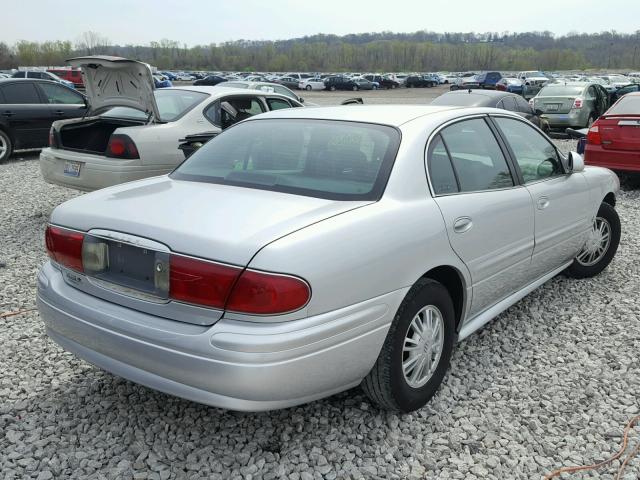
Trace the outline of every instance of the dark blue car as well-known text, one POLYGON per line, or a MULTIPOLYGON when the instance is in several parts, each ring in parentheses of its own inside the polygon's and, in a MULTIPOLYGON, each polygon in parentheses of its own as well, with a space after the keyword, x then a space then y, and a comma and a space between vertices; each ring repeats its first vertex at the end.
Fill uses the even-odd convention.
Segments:
POLYGON ((486 72, 481 73, 477 76, 477 80, 479 84, 481 89, 495 89, 497 83, 503 78, 501 73, 496 71, 492 71, 486 72))

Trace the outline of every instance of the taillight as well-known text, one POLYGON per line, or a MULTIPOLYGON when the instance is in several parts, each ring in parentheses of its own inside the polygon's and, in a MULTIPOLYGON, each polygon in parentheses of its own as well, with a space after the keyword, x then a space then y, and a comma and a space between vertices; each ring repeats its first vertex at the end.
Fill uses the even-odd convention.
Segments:
POLYGON ((593 125, 589 128, 586 139, 588 144, 593 145, 602 145, 601 135, 599 129, 598 121, 596 120, 593 125))
POLYGON ((232 288, 242 269, 238 267, 224 265, 179 255, 170 255, 170 282, 169 297, 179 301, 222 309, 225 307, 226 301, 232 288))
POLYGON ((58 147, 57 140, 55 133, 55 132, 53 125, 50 129, 49 133, 49 137, 48 144, 49 142, 49 147, 53 148, 57 148, 58 147))
POLYGON ((583 103, 583 99, 578 97, 578 98, 575 99, 573 104, 572 109, 578 109, 582 108, 583 103))
POLYGON ((245 313, 262 315, 273 314, 280 314, 297 310, 305 306, 309 300, 311 293, 309 285, 303 280, 297 277, 286 275, 250 270, 245 270, 241 275, 234 288, 227 302, 226 309, 231 311, 245 313))
POLYGON ((47 252, 52 259, 57 263, 68 268, 81 272, 83 272, 82 250, 84 234, 62 228, 49 225, 46 230, 45 236, 47 252))
POLYGON ((123 134, 113 134, 110 138, 107 147, 106 156, 111 158, 134 159, 139 158, 139 154, 136 146, 132 139, 128 136, 123 134))

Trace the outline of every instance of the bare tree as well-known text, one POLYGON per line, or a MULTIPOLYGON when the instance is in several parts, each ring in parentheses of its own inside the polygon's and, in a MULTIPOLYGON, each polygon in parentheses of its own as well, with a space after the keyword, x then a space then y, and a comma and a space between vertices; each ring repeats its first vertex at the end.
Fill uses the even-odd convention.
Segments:
POLYGON ((84 52, 88 55, 94 55, 104 53, 109 44, 109 39, 96 32, 88 31, 81 34, 76 44, 77 49, 84 52))

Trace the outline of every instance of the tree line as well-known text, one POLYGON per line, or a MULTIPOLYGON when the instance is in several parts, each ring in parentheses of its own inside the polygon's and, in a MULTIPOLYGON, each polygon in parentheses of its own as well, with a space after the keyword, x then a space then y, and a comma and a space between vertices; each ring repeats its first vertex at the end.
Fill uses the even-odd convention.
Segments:
POLYGON ((144 45, 116 45, 96 32, 85 32, 76 42, 66 41, 33 42, 24 40, 11 45, 0 41, 0 69, 15 68, 19 66, 41 66, 64 65, 65 60, 74 56, 99 54, 119 56, 147 62, 161 69, 187 70, 254 71, 319 71, 326 72, 353 71, 459 71, 492 69, 503 70, 527 70, 640 69, 640 29, 634 33, 605 32, 597 33, 575 33, 559 36, 547 31, 518 33, 439 33, 424 31, 409 33, 388 32, 353 34, 342 36, 322 34, 293 39, 274 41, 257 41, 241 40, 205 45, 188 46, 173 40, 164 39, 144 45))

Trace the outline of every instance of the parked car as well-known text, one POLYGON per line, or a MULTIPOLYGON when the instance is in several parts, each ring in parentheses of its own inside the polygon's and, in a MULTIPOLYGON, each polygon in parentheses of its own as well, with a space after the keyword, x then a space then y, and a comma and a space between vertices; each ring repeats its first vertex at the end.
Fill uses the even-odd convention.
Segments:
POLYGON ((369 81, 378 83, 379 88, 390 89, 394 89, 400 86, 399 82, 388 77, 385 77, 381 75, 376 75, 370 74, 362 76, 369 81))
POLYGON ((92 364, 143 385, 198 402, 235 410, 267 410, 300 404, 361 385, 368 396, 383 408, 407 412, 420 408, 433 396, 447 372, 455 345, 560 272, 579 278, 594 276, 608 266, 617 251, 621 225, 614 206, 619 183, 615 174, 603 168, 585 167, 579 154, 563 155, 543 134, 517 115, 492 109, 388 105, 281 110, 249 119, 216 136, 170 174, 98 191, 71 199, 54 209, 45 233, 49 258, 38 275, 37 304, 50 339, 92 364))
POLYGON ((280 84, 290 89, 297 89, 300 81, 300 79, 292 77, 282 77, 274 82, 280 84))
POLYGON ((165 77, 158 75, 153 75, 154 83, 155 88, 168 88, 173 86, 171 81, 166 77, 165 77))
POLYGON ((214 86, 224 82, 229 81, 227 79, 221 76, 217 75, 209 75, 204 78, 194 81, 193 85, 198 86, 214 86))
POLYGON ((517 78, 521 80, 523 84, 523 91, 522 95, 527 99, 534 98, 540 91, 550 80, 548 77, 541 72, 537 71, 525 71, 518 74, 517 78))
POLYGON ((495 86, 496 90, 522 95, 523 91, 523 83, 519 79, 515 78, 504 77, 498 81, 495 86))
POLYGON ((371 81, 363 77, 356 77, 352 79, 357 85, 358 86, 358 90, 377 90, 380 86, 377 82, 371 81))
POLYGON ((12 74, 11 78, 18 79, 22 79, 26 78, 31 79, 40 79, 52 81, 63 84, 65 86, 73 89, 75 86, 73 82, 63 79, 59 77, 53 73, 47 71, 33 70, 27 71, 17 71, 12 74))
POLYGON ((562 129, 580 127, 589 127, 608 107, 608 94, 600 85, 580 82, 573 83, 556 83, 545 86, 540 91, 530 102, 533 108, 542 112, 549 123, 552 129, 562 129))
POLYGON ((285 96, 304 104, 304 99, 288 88, 282 85, 276 83, 268 82, 235 81, 231 81, 217 85, 220 87, 231 88, 238 88, 258 90, 270 93, 276 93, 285 96))
POLYGON ((623 96, 591 125, 587 133, 585 151, 585 162, 591 165, 603 166, 617 171, 640 172, 640 92, 633 92, 623 96))
POLYGON ((193 81, 197 79, 193 76, 185 73, 180 73, 176 75, 176 80, 181 81, 193 81))
POLYGON ((475 89, 479 89, 480 85, 478 81, 476 76, 464 76, 462 77, 458 77, 457 82, 450 84, 450 91, 454 91, 463 89, 466 90, 475 89))
POLYGON ((497 84, 502 78, 502 73, 495 71, 485 72, 481 73, 477 76, 477 80, 481 89, 495 89, 497 84))
POLYGON ((351 90, 355 91, 359 90, 359 85, 352 79, 345 76, 330 76, 324 79, 325 89, 332 91, 339 90, 351 90))
POLYGON ((298 84, 298 89, 310 91, 313 90, 324 90, 325 88, 324 80, 319 77, 313 77, 300 80, 298 84))
POLYGON ((82 75, 81 71, 77 69, 65 68, 51 68, 47 70, 47 71, 66 81, 72 82, 75 88, 83 88, 84 86, 82 75))
POLYGON ((407 88, 411 88, 432 87, 437 86, 439 82, 433 78, 429 76, 421 75, 412 75, 407 77, 405 81, 405 85, 407 88))
POLYGON ((633 84, 625 85, 615 90, 610 96, 610 103, 613 103, 623 96, 629 93, 636 92, 640 91, 640 84, 635 83, 633 84))
POLYGON ((179 138, 206 130, 220 131, 246 118, 272 109, 302 106, 298 101, 273 93, 205 86, 191 86, 154 90, 151 72, 147 64, 114 57, 79 57, 69 62, 83 69, 91 113, 87 118, 57 122, 52 125, 49 147, 40 152, 40 166, 44 179, 48 182, 82 190, 92 190, 129 181, 167 173, 182 161, 182 154, 178 149, 179 138))
POLYGON ((525 99, 518 95, 506 92, 474 90, 471 91, 463 90, 447 92, 431 101, 431 105, 442 105, 463 107, 483 107, 496 108, 513 112, 526 119, 546 133, 549 131, 549 125, 546 119, 540 116, 525 99))
POLYGON ((12 152, 18 149, 41 148, 47 146, 50 128, 54 121, 62 119, 71 119, 84 116, 87 109, 84 96, 76 90, 69 88, 58 82, 36 79, 0 79, 0 162, 8 159, 12 152))

